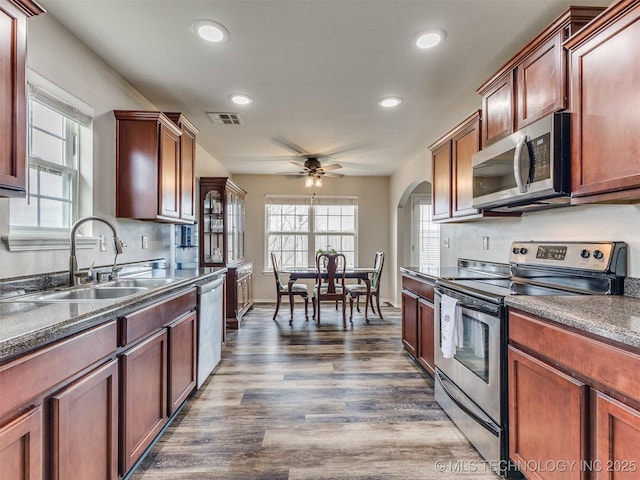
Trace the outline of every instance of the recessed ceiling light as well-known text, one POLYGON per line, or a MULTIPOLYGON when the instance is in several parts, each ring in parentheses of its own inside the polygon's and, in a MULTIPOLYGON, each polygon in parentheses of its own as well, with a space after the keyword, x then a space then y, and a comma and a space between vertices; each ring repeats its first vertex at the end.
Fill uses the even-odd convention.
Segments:
POLYGON ((439 29, 430 29, 420 33, 416 38, 415 43, 416 46, 421 49, 428 49, 433 47, 437 45, 446 38, 446 31, 439 29))
POLYGON ((231 101, 239 105, 245 105, 249 104, 253 102, 253 99, 249 96, 244 94, 234 93, 236 94, 232 94, 228 97, 232 100, 231 101))
POLYGON ((396 106, 400 104, 402 101, 402 99, 398 97, 386 97, 381 99, 377 102, 379 106, 387 108, 391 108, 396 106))
POLYGON ((209 20, 197 20, 192 25, 192 31, 204 40, 215 43, 223 43, 229 38, 229 32, 225 27, 219 23, 209 20))

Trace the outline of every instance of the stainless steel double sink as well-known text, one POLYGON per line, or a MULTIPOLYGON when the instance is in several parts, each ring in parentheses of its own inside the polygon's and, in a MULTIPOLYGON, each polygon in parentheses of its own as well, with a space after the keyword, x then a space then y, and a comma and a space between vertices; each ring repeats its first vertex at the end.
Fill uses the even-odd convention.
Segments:
POLYGON ((102 301, 108 301, 125 298, 151 289, 168 285, 180 281, 179 278, 123 278, 103 283, 94 284, 68 288, 68 289, 27 294, 7 299, 4 301, 17 302, 56 303, 90 303, 102 301))

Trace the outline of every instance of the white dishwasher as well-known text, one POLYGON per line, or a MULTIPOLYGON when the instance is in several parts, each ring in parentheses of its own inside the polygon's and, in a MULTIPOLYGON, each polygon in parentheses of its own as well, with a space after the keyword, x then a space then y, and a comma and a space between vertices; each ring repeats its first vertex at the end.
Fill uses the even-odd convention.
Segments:
POLYGON ((224 276, 198 286, 198 335, 197 388, 201 387, 221 359, 223 331, 224 326, 223 321, 224 317, 223 306, 224 276))

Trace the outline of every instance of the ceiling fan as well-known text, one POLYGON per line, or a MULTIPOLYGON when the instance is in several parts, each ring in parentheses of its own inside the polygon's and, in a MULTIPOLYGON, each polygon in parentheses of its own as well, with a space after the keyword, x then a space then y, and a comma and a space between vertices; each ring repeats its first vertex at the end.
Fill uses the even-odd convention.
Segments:
POLYGON ((274 142, 297 154, 301 161, 293 160, 290 162, 301 170, 293 172, 278 172, 282 175, 297 175, 306 177, 305 182, 307 186, 321 186, 321 177, 343 177, 343 174, 332 172, 343 167, 337 163, 333 163, 322 166, 320 159, 331 157, 346 152, 342 151, 323 154, 312 154, 289 141, 279 138, 273 141, 274 142))

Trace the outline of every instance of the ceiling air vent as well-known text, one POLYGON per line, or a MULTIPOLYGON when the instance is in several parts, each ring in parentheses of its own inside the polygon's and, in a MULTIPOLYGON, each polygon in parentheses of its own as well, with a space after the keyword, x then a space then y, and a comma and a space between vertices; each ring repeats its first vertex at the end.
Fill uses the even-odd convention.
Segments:
POLYGON ((212 123, 216 125, 241 125, 242 121, 237 113, 227 113, 211 112, 207 112, 207 114, 212 123))

